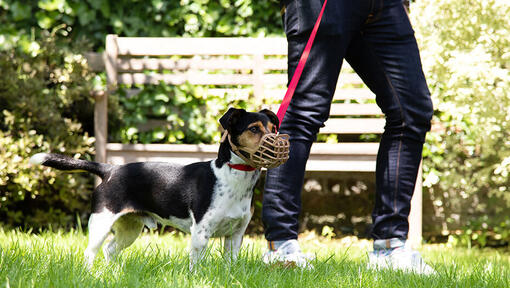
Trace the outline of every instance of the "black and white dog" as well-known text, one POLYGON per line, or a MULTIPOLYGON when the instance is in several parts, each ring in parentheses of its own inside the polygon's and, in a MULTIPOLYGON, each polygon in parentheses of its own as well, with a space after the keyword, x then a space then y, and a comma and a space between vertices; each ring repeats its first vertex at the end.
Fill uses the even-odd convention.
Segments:
MULTIPOLYGON (((224 248, 227 259, 235 259, 239 251, 245 230, 251 218, 251 203, 253 190, 261 169, 249 166, 239 157, 233 153, 229 141, 223 141, 220 145, 217 159, 211 161, 182 165, 158 162, 144 162, 115 165, 75 159, 56 154, 39 153, 31 157, 30 162, 63 170, 84 170, 97 175, 103 180, 95 189, 92 196, 92 213, 88 222, 89 240, 85 255, 88 265, 92 266, 99 249, 109 234, 113 231, 114 237, 103 249, 105 258, 109 260, 119 252, 133 243, 144 227, 155 228, 157 222, 174 227, 191 234, 190 266, 193 267, 201 257, 211 237, 224 237, 224 248)), ((230 136, 233 144, 239 147, 255 148, 266 133, 274 133, 278 125, 278 119, 274 113, 268 110, 263 110, 257 113, 247 112, 242 109, 230 108, 226 114, 221 117, 220 123, 230 136)))

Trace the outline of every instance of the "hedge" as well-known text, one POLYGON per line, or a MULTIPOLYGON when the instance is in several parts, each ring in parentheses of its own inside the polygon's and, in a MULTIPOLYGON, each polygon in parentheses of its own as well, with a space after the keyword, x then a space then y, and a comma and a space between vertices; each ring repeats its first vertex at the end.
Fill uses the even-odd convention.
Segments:
POLYGON ((440 232, 444 235, 457 235, 464 244, 476 243, 483 246, 490 240, 506 246, 510 241, 510 141, 510 24, 508 17, 510 13, 510 2, 495 0, 470 1, 454 0, 444 1, 422 0, 411 6, 412 18, 421 50, 424 68, 432 94, 435 108, 434 122, 437 126, 428 136, 424 154, 425 184, 433 211, 427 229, 440 232))

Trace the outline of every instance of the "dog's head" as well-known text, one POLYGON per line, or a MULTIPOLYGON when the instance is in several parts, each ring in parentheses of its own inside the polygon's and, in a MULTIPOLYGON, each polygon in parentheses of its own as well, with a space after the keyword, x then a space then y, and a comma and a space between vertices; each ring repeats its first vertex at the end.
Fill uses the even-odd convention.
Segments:
POLYGON ((279 124, 279 119, 272 111, 265 109, 258 112, 248 112, 243 109, 230 108, 219 120, 221 125, 225 131, 222 142, 230 144, 230 150, 234 152, 250 166, 259 167, 273 168, 284 163, 288 157, 288 150, 289 144, 287 135, 276 135, 279 124))

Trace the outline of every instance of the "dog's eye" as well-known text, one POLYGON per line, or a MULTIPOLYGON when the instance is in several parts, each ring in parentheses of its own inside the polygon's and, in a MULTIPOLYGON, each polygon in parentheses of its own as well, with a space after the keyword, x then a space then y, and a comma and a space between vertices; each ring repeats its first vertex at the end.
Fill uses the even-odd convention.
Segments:
POLYGON ((250 127, 249 130, 253 133, 255 133, 259 132, 259 128, 256 126, 252 126, 254 127, 250 127))

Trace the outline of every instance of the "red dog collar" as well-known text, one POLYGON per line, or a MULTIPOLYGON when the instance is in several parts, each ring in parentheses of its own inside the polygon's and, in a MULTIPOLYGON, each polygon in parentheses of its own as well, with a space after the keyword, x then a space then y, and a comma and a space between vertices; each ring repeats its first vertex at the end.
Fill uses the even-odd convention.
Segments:
POLYGON ((254 167, 244 164, 235 164, 227 163, 230 168, 242 171, 253 171, 257 169, 258 168, 254 167))

